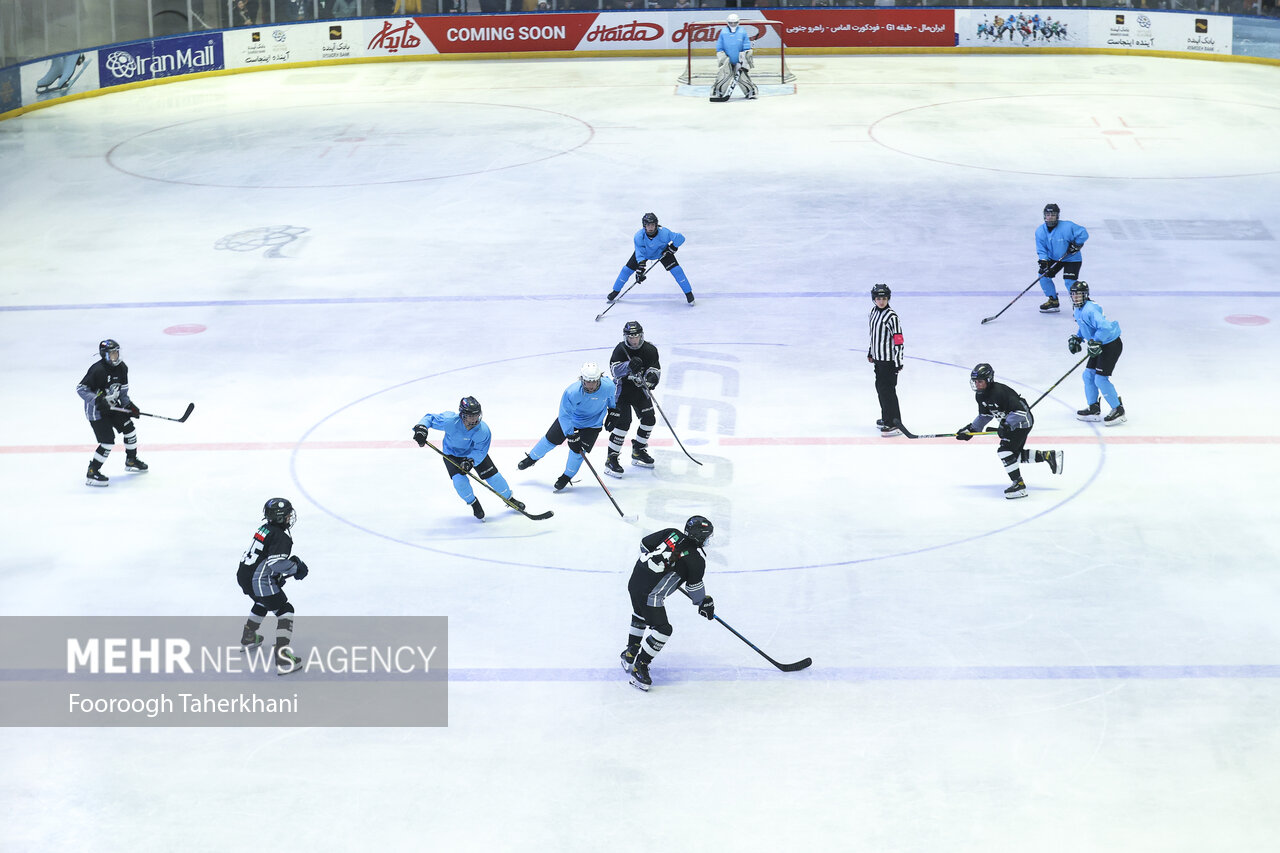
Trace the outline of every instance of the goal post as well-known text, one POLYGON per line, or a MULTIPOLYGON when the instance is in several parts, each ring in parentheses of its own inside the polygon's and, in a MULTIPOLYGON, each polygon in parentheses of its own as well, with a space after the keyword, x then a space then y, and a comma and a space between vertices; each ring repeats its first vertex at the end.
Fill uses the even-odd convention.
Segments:
MULTIPOLYGON (((742 18, 738 25, 748 29, 752 39, 754 66, 750 75, 757 84, 776 84, 795 82, 795 76, 788 67, 785 43, 785 30, 783 22, 769 19, 742 18)), ((687 27, 686 61, 683 72, 677 79, 680 83, 693 85, 713 83, 717 75, 717 63, 715 59, 715 45, 721 30, 728 25, 726 20, 689 23, 687 27)))

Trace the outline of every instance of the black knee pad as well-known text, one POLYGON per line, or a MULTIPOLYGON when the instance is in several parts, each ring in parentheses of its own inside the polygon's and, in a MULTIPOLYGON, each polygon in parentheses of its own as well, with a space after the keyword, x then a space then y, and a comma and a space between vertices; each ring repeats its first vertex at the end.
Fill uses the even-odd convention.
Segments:
POLYGON ((264 618, 269 611, 261 602, 255 602, 251 609, 251 613, 260 620, 264 618))
POLYGON ((274 611, 278 618, 284 618, 295 612, 293 605, 286 600, 278 607, 274 611))
POLYGON ((622 408, 617 409, 610 409, 606 418, 604 425, 605 430, 611 432, 616 429, 620 429, 626 431, 630 425, 630 412, 622 408))

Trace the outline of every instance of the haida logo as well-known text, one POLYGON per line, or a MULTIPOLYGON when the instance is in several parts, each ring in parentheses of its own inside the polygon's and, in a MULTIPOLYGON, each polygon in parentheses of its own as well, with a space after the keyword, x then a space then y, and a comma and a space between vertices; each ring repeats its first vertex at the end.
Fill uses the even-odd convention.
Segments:
POLYGON ((133 54, 123 51, 115 51, 108 56, 104 63, 104 67, 116 78, 131 78, 137 73, 138 69, 137 61, 133 54))
POLYGON ((384 21, 382 28, 369 42, 367 48, 371 50, 384 49, 391 53, 395 53, 404 48, 416 48, 421 44, 421 40, 412 31, 414 24, 412 20, 406 20, 400 27, 393 27, 391 21, 384 21))
MULTIPOLYGON (((696 43, 712 43, 717 41, 722 25, 698 26, 686 24, 672 34, 672 41, 677 44, 687 39, 696 43)), ((765 36, 768 30, 765 25, 743 20, 740 25, 749 31, 748 33, 753 40, 765 36)))
POLYGON ((661 39, 664 34, 663 28, 657 24, 646 22, 633 21, 629 23, 611 27, 599 26, 589 32, 587 36, 587 41, 613 42, 618 41, 637 41, 641 42, 661 39))

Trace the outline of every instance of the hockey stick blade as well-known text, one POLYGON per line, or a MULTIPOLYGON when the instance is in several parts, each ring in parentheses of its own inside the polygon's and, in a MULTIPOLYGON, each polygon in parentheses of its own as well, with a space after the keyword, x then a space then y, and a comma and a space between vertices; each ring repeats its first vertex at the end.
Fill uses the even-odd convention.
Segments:
POLYGON ((194 402, 189 403, 184 413, 178 420, 176 421, 180 423, 185 422, 192 413, 194 409, 194 402))

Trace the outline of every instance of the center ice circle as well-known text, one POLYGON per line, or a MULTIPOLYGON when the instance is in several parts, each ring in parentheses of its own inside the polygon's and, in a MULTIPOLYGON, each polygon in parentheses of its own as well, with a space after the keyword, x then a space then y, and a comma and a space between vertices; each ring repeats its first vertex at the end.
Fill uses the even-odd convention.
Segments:
POLYGON ((207 140, 233 117, 220 115, 152 129, 117 144, 106 157, 114 168, 140 178, 188 185, 239 188, 316 188, 408 183, 486 173, 527 165, 564 154, 586 144, 594 134, 591 126, 573 116, 531 107, 497 104, 446 102, 370 102, 345 105, 339 112, 326 105, 309 105, 239 113, 241 127, 220 146, 211 146, 207 140))
MULTIPOLYGON (((539 467, 519 472, 514 464, 553 418, 559 389, 533 410, 534 436, 526 416, 518 441, 511 434, 509 411, 498 416, 491 456, 530 511, 555 510, 556 517, 539 523, 516 518, 478 484, 474 489, 490 512, 510 521, 479 525, 458 499, 434 455, 411 458, 397 451, 414 451, 404 413, 416 420, 424 398, 440 401, 431 411, 447 409, 454 389, 493 386, 489 376, 518 370, 529 375, 555 375, 558 366, 600 349, 595 347, 517 356, 451 368, 380 389, 337 408, 303 433, 290 457, 291 476, 300 494, 331 518, 368 535, 438 555, 495 565, 590 574, 616 574, 629 568, 610 555, 593 554, 583 543, 583 529, 621 538, 628 556, 635 538, 673 522, 669 512, 651 517, 642 511, 639 527, 620 524, 602 493, 568 508, 551 493, 550 482, 564 463, 563 450, 553 451, 539 467), (393 495, 394 488, 383 488, 375 502, 362 490, 349 489, 352 477, 385 482, 400 481, 417 494, 432 493, 434 509, 416 508, 399 519, 387 513, 386 507, 415 504, 415 497, 393 495), (390 451, 361 455, 358 471, 342 470, 332 452, 343 444, 390 451), (396 422, 399 441, 342 442, 340 435, 384 435, 388 422, 396 422)), ((1014 508, 1025 503, 1001 501, 982 516, 988 523, 974 529, 933 531, 915 489, 904 491, 905 507, 886 507, 887 525, 873 526, 865 509, 842 505, 838 498, 849 491, 848 476, 868 477, 888 451, 911 452, 902 438, 891 445, 877 437, 816 438, 815 443, 835 480, 816 489, 837 501, 808 501, 805 515, 821 529, 857 536, 855 545, 842 545, 839 535, 805 546, 801 562, 757 562, 764 543, 779 532, 779 512, 788 517, 794 467, 779 463, 778 454, 795 455, 794 440, 719 435, 704 443, 691 436, 685 443, 706 461, 729 456, 736 477, 706 499, 710 505, 734 514, 732 540, 717 543, 717 574, 765 573, 846 567, 935 551, 989 537, 1050 514, 1088 489, 1103 468, 1105 450, 1084 483, 1069 491, 1035 491, 1052 502, 1023 516, 1014 508), (912 507, 917 515, 900 514, 912 507)), ((698 348, 724 346, 741 355, 754 383, 767 390, 773 380, 764 374, 794 375, 797 364, 810 363, 816 355, 805 345, 739 342, 730 344, 691 343, 698 348)), ((654 491, 698 488, 690 466, 688 483, 641 479, 609 481, 616 498, 633 510, 644 510, 654 491)), ((968 366, 918 359, 920 363, 968 374, 968 366)), ((486 415, 519 405, 512 399, 498 406, 485 395, 486 415)), ((584 465, 577 491, 599 489, 584 465)), ((992 447, 990 491, 1001 487, 992 447)), ((659 446, 660 454, 681 462, 678 447, 659 446)), ((950 447, 946 442, 919 441, 920 449, 950 447)), ((943 517, 954 515, 943 499, 925 503, 941 507, 943 517)), ((846 424, 843 412, 832 412, 831 424, 846 424)), ((809 482, 822 466, 804 475, 809 482)), ((968 490, 978 487, 967 482, 957 487, 968 490)))

